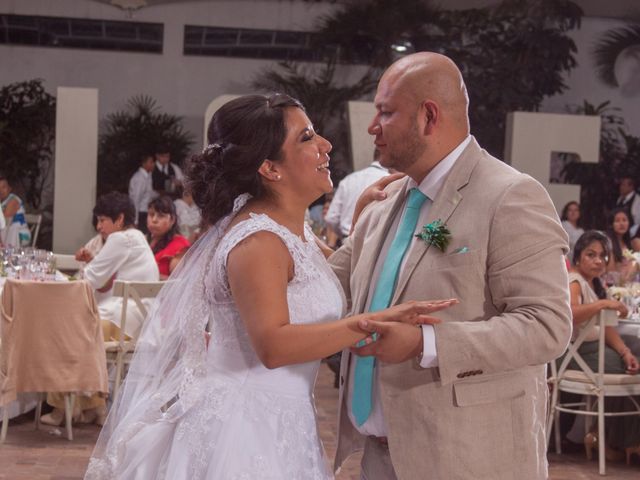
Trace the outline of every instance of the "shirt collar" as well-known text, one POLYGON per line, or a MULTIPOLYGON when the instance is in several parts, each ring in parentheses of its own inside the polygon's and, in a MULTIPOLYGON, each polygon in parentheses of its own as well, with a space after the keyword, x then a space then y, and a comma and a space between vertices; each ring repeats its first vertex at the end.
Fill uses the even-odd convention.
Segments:
POLYGON ((471 140, 471 136, 469 134, 458 146, 440 161, 436 165, 426 176, 419 185, 410 177, 407 186, 407 191, 412 188, 417 188, 432 201, 435 199, 443 184, 448 174, 460 156, 471 140))
POLYGON ((160 171, 165 172, 166 166, 162 164, 159 162, 157 161, 155 162, 156 166, 160 171))
POLYGON ((635 191, 632 191, 623 198, 623 202, 627 202, 628 201, 632 198, 635 193, 635 191))

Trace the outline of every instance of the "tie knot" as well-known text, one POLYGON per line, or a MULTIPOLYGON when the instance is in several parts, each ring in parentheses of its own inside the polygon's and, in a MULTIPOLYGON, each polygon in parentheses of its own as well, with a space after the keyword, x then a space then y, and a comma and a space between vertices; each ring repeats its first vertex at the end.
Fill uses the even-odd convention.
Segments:
POLYGON ((422 205, 427 198, 427 196, 422 193, 418 188, 412 188, 409 192, 407 203, 407 208, 420 209, 422 205))

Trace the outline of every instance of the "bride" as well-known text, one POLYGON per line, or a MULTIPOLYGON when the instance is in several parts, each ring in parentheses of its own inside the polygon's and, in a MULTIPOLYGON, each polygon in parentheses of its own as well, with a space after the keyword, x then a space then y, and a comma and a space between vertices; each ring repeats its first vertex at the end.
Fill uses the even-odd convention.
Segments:
POLYGON ((183 480, 214 479, 331 479, 316 425, 312 393, 320 359, 365 339, 367 333, 359 329, 358 321, 365 317, 418 324, 438 321, 427 314, 450 306, 449 301, 402 304, 383 311, 344 318, 346 307, 343 293, 303 217, 308 204, 332 189, 329 168, 330 143, 315 132, 300 102, 279 93, 271 96, 249 95, 228 102, 213 116, 208 131, 209 147, 193 159, 188 170, 188 183, 209 230, 191 249, 160 294, 143 329, 121 394, 116 398, 92 456, 84 479, 160 479, 183 480), (209 342, 205 342, 207 328, 211 333, 209 342))

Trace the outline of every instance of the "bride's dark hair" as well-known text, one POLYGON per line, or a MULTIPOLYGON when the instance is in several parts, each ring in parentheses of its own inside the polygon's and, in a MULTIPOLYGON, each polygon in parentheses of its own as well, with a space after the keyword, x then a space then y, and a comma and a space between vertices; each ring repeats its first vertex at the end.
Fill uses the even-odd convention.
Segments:
POLYGON ((248 193, 255 197, 259 196, 264 192, 258 169, 265 159, 280 160, 281 148, 286 136, 286 128, 283 111, 288 107, 304 108, 299 101, 284 94, 267 95, 248 95, 232 100, 225 104, 215 113, 210 122, 207 133, 208 145, 200 155, 195 155, 190 159, 186 171, 186 184, 202 213, 203 226, 211 226, 232 210, 234 199, 242 193, 248 193))

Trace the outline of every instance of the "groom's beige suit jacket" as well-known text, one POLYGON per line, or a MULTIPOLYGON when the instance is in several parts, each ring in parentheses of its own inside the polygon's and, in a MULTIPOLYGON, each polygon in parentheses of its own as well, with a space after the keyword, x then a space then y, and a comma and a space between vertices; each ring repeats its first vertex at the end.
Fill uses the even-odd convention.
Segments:
MULTIPOLYGON (((434 326, 439 368, 422 369, 415 360, 393 365, 380 363, 380 392, 392 461, 399 480, 522 480, 547 478, 545 427, 547 405, 546 363, 565 351, 571 335, 571 318, 566 267, 563 256, 568 251, 567 238, 547 193, 539 183, 487 154, 473 139, 451 169, 429 212, 429 222, 440 218, 451 231, 450 244, 444 253, 420 240, 412 246, 398 280, 391 305, 412 300, 458 298, 460 304, 436 314, 443 322, 434 326)), ((341 282, 354 314, 363 312, 371 284, 375 263, 394 216, 400 214, 407 188, 407 179, 398 180, 388 187, 388 199, 367 206, 350 238, 329 260, 341 282)), ((347 415, 345 388, 351 354, 345 350, 342 362, 337 468, 348 455, 362 446, 363 437, 354 429, 347 415)))

